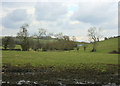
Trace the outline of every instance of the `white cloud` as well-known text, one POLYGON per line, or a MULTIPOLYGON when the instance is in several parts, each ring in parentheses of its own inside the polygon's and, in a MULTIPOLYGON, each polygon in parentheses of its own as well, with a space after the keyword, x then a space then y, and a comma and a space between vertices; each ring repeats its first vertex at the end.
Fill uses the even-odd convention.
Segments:
POLYGON ((81 37, 76 37, 76 41, 77 40, 82 42, 83 41, 89 42, 88 39, 88 37, 86 36, 79 36, 81 37))
POLYGON ((35 10, 34 8, 29 8, 31 9, 27 9, 27 13, 29 14, 33 14, 34 16, 35 10))
POLYGON ((73 21, 69 24, 79 24, 81 22, 77 21, 73 21))

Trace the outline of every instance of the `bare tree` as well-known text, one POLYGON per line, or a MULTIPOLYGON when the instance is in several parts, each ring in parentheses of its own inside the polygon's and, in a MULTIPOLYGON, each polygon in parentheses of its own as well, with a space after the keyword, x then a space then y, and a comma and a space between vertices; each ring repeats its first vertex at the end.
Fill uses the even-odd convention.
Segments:
POLYGON ((102 36, 100 32, 102 32, 101 28, 97 28, 99 29, 96 29, 96 35, 98 43, 100 40, 101 37, 102 39, 102 36))
POLYGON ((88 34, 89 40, 92 44, 93 42, 93 47, 92 52, 95 52, 96 50, 97 42, 97 40, 98 42, 101 37, 101 35, 99 31, 101 30, 99 29, 98 29, 95 27, 90 27, 88 30, 88 34))
POLYGON ((32 41, 34 45, 31 46, 34 51, 35 49, 35 51, 42 48, 42 43, 41 45, 40 39, 47 35, 46 32, 47 34, 47 30, 43 28, 39 28, 38 34, 34 33, 33 37, 37 39, 38 40, 34 41, 32 39, 32 41))
POLYGON ((58 39, 63 39, 63 33, 61 32, 57 34, 55 34, 55 37, 58 39))
POLYGON ((46 36, 46 31, 47 33, 46 29, 42 28, 40 28, 39 31, 39 38, 42 38, 40 37, 46 36))

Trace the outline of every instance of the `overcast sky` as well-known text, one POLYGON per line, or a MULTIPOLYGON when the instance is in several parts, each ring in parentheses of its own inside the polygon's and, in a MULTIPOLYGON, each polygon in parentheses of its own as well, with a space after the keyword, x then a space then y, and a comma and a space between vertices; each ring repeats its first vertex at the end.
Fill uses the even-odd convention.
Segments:
POLYGON ((94 1, 76 1, 75 3, 75 0, 70 2, 63 2, 65 1, 58 2, 54 0, 53 2, 49 2, 45 1, 33 2, 4 2, 0 3, 1 5, 2 3, 2 10, 0 10, 0 13, 2 12, 2 14, 0 14, 0 30, 1 31, 3 36, 7 35, 14 36, 19 32, 20 26, 21 26, 25 23, 29 24, 29 26, 28 30, 30 35, 33 35, 34 33, 38 33, 38 28, 43 28, 47 29, 48 32, 58 33, 61 32, 66 35, 71 36, 76 36, 78 41, 87 41, 87 31, 90 27, 94 26, 98 28, 102 28, 101 33, 103 36, 104 37, 117 36, 118 34, 118 2, 114 0, 110 1, 111 0, 103 1, 98 0, 94 1))

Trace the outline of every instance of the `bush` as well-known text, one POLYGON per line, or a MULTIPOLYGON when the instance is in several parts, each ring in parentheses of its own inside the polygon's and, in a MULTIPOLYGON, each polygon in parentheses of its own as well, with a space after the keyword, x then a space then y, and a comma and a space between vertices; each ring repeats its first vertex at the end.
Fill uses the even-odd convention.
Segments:
POLYGON ((53 50, 73 50, 76 45, 74 42, 70 41, 56 41, 58 42, 47 43, 42 46, 42 51, 53 50))
POLYGON ((9 49, 14 49, 15 47, 15 42, 13 38, 14 37, 7 36, 3 38, 2 39, 2 46, 5 48, 3 49, 11 48, 9 49))

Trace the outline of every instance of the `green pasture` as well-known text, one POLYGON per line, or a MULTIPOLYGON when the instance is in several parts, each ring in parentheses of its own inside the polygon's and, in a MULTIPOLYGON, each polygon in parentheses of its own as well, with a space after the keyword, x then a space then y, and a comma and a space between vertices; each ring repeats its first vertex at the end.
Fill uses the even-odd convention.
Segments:
POLYGON ((84 53, 79 52, 75 51, 77 52, 70 51, 70 52, 43 52, 25 51, 24 52, 22 51, 3 51, 2 54, 3 59, 2 57, 2 63, 9 63, 13 65, 21 64, 25 65, 23 64, 27 64, 29 63, 34 66, 43 65, 47 66, 48 65, 59 65, 63 66, 68 65, 79 65, 80 63, 84 63, 91 64, 89 63, 97 64, 95 63, 111 64, 118 64, 118 56, 117 54, 99 53, 94 53, 88 52, 90 53, 86 52, 84 53))
MULTIPOLYGON (((21 65, 28 64, 28 63, 34 66, 43 65, 47 66, 48 65, 64 66, 69 65, 79 65, 80 63, 87 64, 99 64, 97 63, 104 64, 118 64, 118 54, 110 54, 109 52, 113 51, 114 50, 118 51, 118 38, 114 38, 114 39, 105 40, 105 41, 98 42, 97 48, 97 52, 90 52, 90 51, 92 48, 92 44, 88 44, 85 52, 82 46, 81 46, 78 52, 76 49, 71 51, 48 51, 44 52, 40 51, 31 51, 33 50, 27 51, 2 51, 2 63, 8 63, 14 65, 23 64, 21 65)), ((16 49, 21 47, 19 45, 18 46, 17 44, 16 49)))
MULTIPOLYGON (((106 40, 98 42, 97 41, 97 45, 96 49, 97 49, 96 53, 108 53, 113 51, 114 50, 118 51, 118 38, 113 38, 111 39, 106 40)), ((94 45, 91 44, 87 44, 86 52, 90 52, 92 50, 92 46, 94 45)), ((80 48, 80 52, 83 52, 84 51, 82 45, 80 48)))

